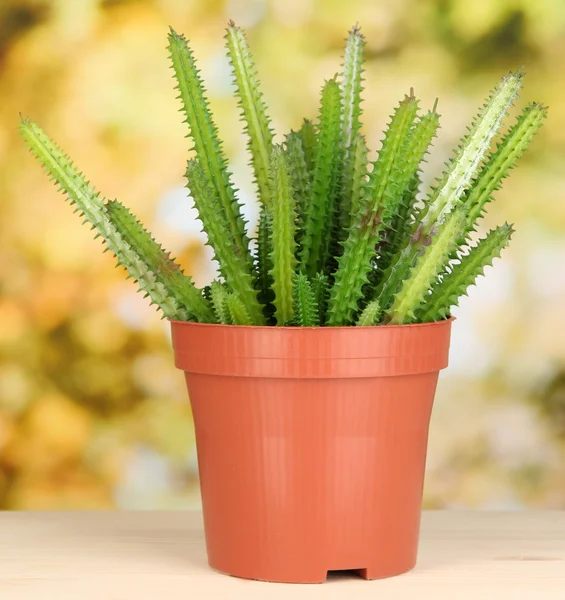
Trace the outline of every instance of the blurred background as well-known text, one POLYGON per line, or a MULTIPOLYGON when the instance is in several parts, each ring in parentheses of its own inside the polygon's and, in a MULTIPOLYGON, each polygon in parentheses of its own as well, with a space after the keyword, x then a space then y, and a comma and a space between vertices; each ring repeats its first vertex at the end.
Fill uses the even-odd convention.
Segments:
POLYGON ((338 69, 346 31, 358 20, 368 40, 364 122, 370 146, 374 149, 393 106, 413 85, 425 108, 439 95, 443 126, 427 171, 428 178, 439 170, 487 92, 502 74, 523 64, 528 74, 520 105, 535 99, 550 105, 550 119, 492 205, 484 227, 514 221, 517 232, 510 248, 457 309, 450 368, 441 375, 431 432, 425 495, 426 507, 516 508, 527 507, 565 508, 565 117, 563 63, 565 52, 565 2, 561 0, 381 0, 0 0, 0 509, 168 508, 198 505, 199 499, 192 421, 182 375, 174 369, 166 325, 83 226, 26 151, 17 131, 19 113, 35 118, 66 149, 107 198, 117 197, 130 206, 202 285, 209 281, 213 272, 182 179, 188 151, 165 48, 168 25, 187 35, 198 57, 233 171, 252 223, 255 217, 251 179, 221 36, 229 17, 246 28, 278 134, 298 126, 303 116, 315 117, 320 86, 338 69))

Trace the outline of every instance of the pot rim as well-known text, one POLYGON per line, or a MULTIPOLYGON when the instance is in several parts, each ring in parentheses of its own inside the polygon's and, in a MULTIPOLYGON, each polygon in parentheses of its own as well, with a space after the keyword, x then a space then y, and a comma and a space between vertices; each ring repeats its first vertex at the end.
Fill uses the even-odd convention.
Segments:
POLYGON ((313 326, 309 327, 303 326, 295 326, 245 325, 233 325, 213 323, 203 323, 188 321, 181 321, 174 319, 166 319, 173 325, 208 328, 225 328, 243 330, 299 331, 309 330, 310 331, 352 330, 357 331, 368 330, 397 329, 418 328, 439 326, 456 320, 456 317, 451 317, 437 321, 422 323, 384 325, 362 326, 351 325, 349 326, 313 326))

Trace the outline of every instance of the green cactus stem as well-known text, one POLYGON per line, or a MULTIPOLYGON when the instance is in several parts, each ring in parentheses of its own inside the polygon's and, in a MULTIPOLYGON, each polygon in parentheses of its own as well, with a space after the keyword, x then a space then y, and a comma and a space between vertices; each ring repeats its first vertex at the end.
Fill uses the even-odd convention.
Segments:
POLYGON ((231 324, 236 325, 250 326, 254 324, 247 310, 245 305, 235 293, 229 293, 225 300, 225 304, 229 313, 229 319, 231 324))
POLYGON ((298 273, 296 277, 294 292, 295 310, 295 318, 297 325, 305 327, 312 327, 320 325, 319 313, 314 291, 308 277, 302 273, 298 273))
POLYGON ((461 204, 461 198, 470 185, 504 117, 516 98, 522 81, 522 73, 512 73, 502 79, 483 106, 466 135, 462 140, 454 156, 447 164, 447 168, 437 185, 430 194, 424 205, 415 216, 410 235, 406 236, 402 245, 392 259, 390 266, 386 269, 374 294, 382 307, 386 309, 408 274, 420 252, 423 244, 430 236, 437 223, 442 223, 446 216, 456 205, 461 204))
POLYGON ((382 311, 380 306, 376 300, 372 300, 374 301, 369 302, 360 315, 356 323, 357 326, 373 326, 378 324, 382 311))
POLYGON ((228 56, 232 66, 237 96, 242 118, 245 124, 245 132, 248 137, 248 147, 251 154, 251 163, 259 193, 259 200, 265 204, 269 204, 269 159, 273 141, 273 133, 271 127, 271 121, 267 114, 267 108, 259 88, 259 82, 253 58, 248 46, 244 32, 230 20, 225 38, 228 51, 228 56))
POLYGON ((347 232, 351 224, 351 216, 358 214, 362 200, 364 190, 367 184, 368 170, 368 150, 365 137, 358 134, 353 139, 352 144, 349 150, 349 156, 344 167, 344 174, 342 187, 341 208, 341 227, 343 232, 347 232))
POLYGON ((363 296, 363 288, 368 282, 368 274, 371 270, 377 242, 381 235, 385 223, 389 223, 395 216, 400 200, 395 180, 395 175, 405 176, 400 168, 395 168, 396 161, 402 161, 401 152, 417 113, 418 103, 412 95, 405 97, 396 110, 387 129, 378 158, 374 165, 357 214, 353 215, 348 238, 344 243, 343 255, 339 258, 334 284, 331 290, 329 304, 329 325, 351 325, 358 310, 358 302, 363 296))
POLYGON ((322 93, 317 142, 315 147, 314 168, 311 197, 308 204, 300 257, 302 270, 310 277, 314 277, 315 273, 323 269, 327 256, 333 224, 335 201, 338 179, 338 162, 340 154, 340 91, 336 79, 326 81, 322 93))
MULTIPOLYGON (((151 256, 158 261, 162 260, 167 269, 158 273, 149 266, 136 246, 136 240, 123 236, 111 221, 104 205, 105 201, 76 168, 67 156, 47 135, 37 124, 30 120, 24 119, 20 125, 20 131, 30 150, 40 161, 51 179, 55 181, 78 212, 98 231, 96 237, 102 237, 119 262, 150 298, 152 304, 156 305, 167 318, 181 320, 195 319, 204 321, 213 317, 200 292, 194 288, 189 278, 183 280, 183 291, 188 294, 180 302, 178 283, 180 278, 174 274, 175 284, 169 289, 170 278, 172 271, 170 258, 164 254, 155 253, 151 256), (189 306, 189 299, 199 298, 194 305, 189 306)), ((150 244, 150 253, 157 250, 150 244)))
POLYGON ((301 127, 297 132, 297 134, 301 141, 306 161, 307 167, 310 173, 313 173, 314 169, 315 155, 315 150, 317 142, 317 137, 316 130, 312 121, 308 119, 303 119, 301 127))
POLYGON ((362 112, 361 103, 361 97, 363 77, 363 55, 365 43, 365 38, 356 24, 349 33, 346 44, 344 55, 342 72, 340 82, 343 110, 343 116, 341 124, 341 137, 344 148, 349 149, 361 126, 360 117, 362 112))
POLYGON ((255 270, 256 274, 255 281, 255 286, 258 291, 258 299, 263 305, 263 311, 268 324, 274 324, 274 308, 273 303, 274 295, 272 287, 273 281, 271 272, 272 270, 272 262, 271 258, 272 250, 272 218, 270 212, 266 206, 262 205, 260 210, 256 241, 256 247, 255 270))
POLYGON ((292 131, 285 137, 285 151, 295 199, 297 219, 297 241, 301 241, 305 224, 304 217, 308 201, 311 191, 311 178, 306 159, 301 137, 297 132, 292 131))
POLYGON ((433 238, 428 246, 424 246, 423 252, 418 258, 408 277, 404 280, 399 291, 394 297, 392 305, 385 313, 384 323, 397 324, 412 323, 415 317, 415 312, 424 300, 433 284, 446 265, 464 227, 465 217, 463 210, 451 212, 439 229, 438 234, 433 238))
POLYGON ((215 280, 210 287, 211 302, 218 322, 221 324, 232 324, 230 313, 227 303, 227 299, 229 295, 225 285, 215 280))
POLYGON ((219 204, 229 226, 229 237, 233 246, 233 251, 252 264, 249 252, 249 242, 245 233, 245 223, 241 215, 241 209, 232 184, 216 126, 213 121, 206 97, 203 83, 192 52, 184 36, 178 34, 171 28, 169 35, 169 50, 182 108, 189 128, 189 134, 194 144, 193 149, 207 177, 213 186, 214 194, 219 199, 219 204))
POLYGON ((275 317, 278 325, 283 325, 291 321, 294 313, 293 292, 295 277, 296 258, 295 223, 296 218, 295 213, 293 192, 286 155, 281 146, 275 146, 271 154, 270 171, 270 176, 272 200, 272 248, 271 261, 272 267, 271 274, 273 282, 275 317))
POLYGON ((429 151, 432 141, 436 137, 439 126, 439 116, 434 105, 434 108, 418 119, 412 128, 406 142, 403 152, 404 160, 402 168, 402 173, 398 178, 398 188, 402 196, 399 204, 398 211, 387 234, 386 242, 381 248, 378 265, 379 271, 384 271, 405 238, 411 224, 412 210, 419 183, 419 169, 429 151))
POLYGON ((318 311, 320 325, 325 324, 325 319, 329 293, 329 286, 328 277, 326 274, 319 272, 315 276, 311 281, 311 284, 314 295, 315 305, 318 311))
POLYGON ((242 256, 235 252, 233 245, 230 240, 229 225, 222 212, 212 184, 208 179, 204 170, 197 159, 190 159, 188 163, 186 174, 191 195, 208 238, 207 242, 214 251, 215 257, 219 264, 220 271, 225 279, 229 289, 234 292, 245 305, 253 324, 262 325, 265 321, 261 306, 257 297, 257 291, 254 287, 249 264, 242 256))
POLYGON ((105 208, 110 221, 124 240, 128 240, 128 244, 135 249, 144 262, 155 275, 155 279, 165 287, 172 298, 186 309, 187 313, 197 320, 204 322, 210 322, 214 320, 210 305, 203 294, 203 291, 196 288, 190 276, 185 275, 180 267, 160 245, 156 242, 128 208, 116 200, 106 202, 105 208))
POLYGON ((460 297, 466 294, 467 289, 475 283, 477 278, 482 275, 486 266, 492 265, 494 259, 500 256, 501 252, 509 243, 513 230, 512 226, 507 223, 492 230, 464 255, 460 257, 458 263, 448 268, 441 278, 432 288, 431 293, 422 309, 417 315, 419 321, 424 322, 436 321, 449 317, 451 308, 458 305, 460 297))
POLYGON ((486 203, 492 200, 492 194, 501 187, 503 179, 507 177, 510 171, 524 152, 534 136, 538 131, 547 115, 547 108, 539 103, 531 103, 523 111, 513 126, 497 146, 496 150, 488 157, 483 168, 477 176, 473 186, 468 191, 464 199, 468 212, 466 234, 474 231, 478 220, 483 214, 486 203))

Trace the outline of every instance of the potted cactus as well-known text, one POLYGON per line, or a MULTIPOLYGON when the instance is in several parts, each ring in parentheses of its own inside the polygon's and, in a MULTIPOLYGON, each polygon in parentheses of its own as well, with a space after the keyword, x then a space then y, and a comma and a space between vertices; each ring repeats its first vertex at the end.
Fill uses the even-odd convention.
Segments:
POLYGON ((394 109, 375 162, 368 164, 366 142, 360 128, 364 38, 357 26, 348 33, 342 71, 323 85, 318 117, 276 141, 244 32, 230 22, 225 36, 260 204, 260 219, 251 241, 192 51, 184 37, 170 30, 169 48, 180 100, 193 148, 186 171, 187 184, 219 266, 220 278, 201 290, 122 203, 104 199, 38 125, 26 118, 20 124, 22 135, 47 172, 171 324, 176 365, 185 372, 195 423, 209 564, 218 571, 247 578, 283 582, 322 582, 330 570, 356 570, 368 580, 390 576, 412 569, 416 559, 429 420, 439 371, 447 365, 452 306, 509 242, 513 227, 504 223, 474 244, 470 238, 489 201, 541 125, 547 109, 539 103, 529 104, 493 149, 493 141, 517 95, 524 76, 519 72, 507 74, 492 91, 434 186, 420 197, 420 168, 439 127, 437 104, 423 113, 412 89, 394 109))

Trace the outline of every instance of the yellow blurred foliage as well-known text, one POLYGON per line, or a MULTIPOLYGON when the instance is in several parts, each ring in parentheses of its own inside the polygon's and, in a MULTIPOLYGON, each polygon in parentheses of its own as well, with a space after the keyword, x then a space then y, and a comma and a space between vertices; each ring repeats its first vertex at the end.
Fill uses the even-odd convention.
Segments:
POLYGON ((565 330, 565 180, 562 166, 565 155, 565 81, 562 76, 565 47, 565 2, 561 0, 398 0, 394 2, 363 0, 5 0, 0 3, 0 508, 79 508, 188 506, 198 501, 197 472, 191 416, 183 376, 174 370, 166 326, 84 226, 27 153, 17 133, 18 113, 35 118, 68 152, 107 198, 117 197, 131 207, 201 285, 209 281, 213 271, 183 185, 188 146, 174 91, 165 45, 168 25, 187 34, 198 58, 241 197, 248 203, 254 192, 222 39, 224 25, 230 16, 246 29, 278 134, 299 125, 302 116, 315 117, 321 84, 337 70, 346 29, 359 20, 368 39, 364 122, 373 157, 392 106, 413 86, 425 109, 439 96, 442 128, 425 174, 427 183, 448 156, 488 90, 501 74, 524 63, 528 74, 521 104, 536 99, 551 105, 549 122, 499 194, 484 227, 510 220, 518 229, 510 248, 457 312, 450 369, 440 384, 431 435, 426 500, 428 506, 565 506, 565 344, 557 332, 565 330))

